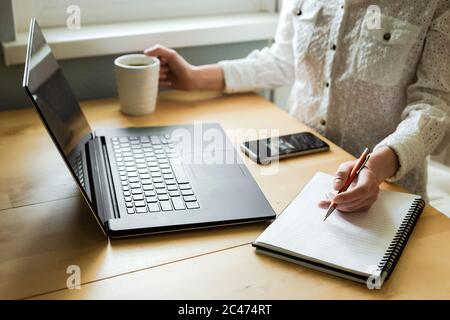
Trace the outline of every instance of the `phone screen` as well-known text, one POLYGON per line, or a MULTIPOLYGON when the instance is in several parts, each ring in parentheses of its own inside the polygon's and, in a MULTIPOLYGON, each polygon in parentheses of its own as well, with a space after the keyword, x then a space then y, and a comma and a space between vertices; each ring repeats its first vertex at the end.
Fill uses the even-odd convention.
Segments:
POLYGON ((262 159, 278 157, 305 152, 321 149, 328 148, 328 144, 323 141, 311 133, 307 132, 304 132, 272 138, 244 142, 244 147, 259 158, 257 159, 262 159))

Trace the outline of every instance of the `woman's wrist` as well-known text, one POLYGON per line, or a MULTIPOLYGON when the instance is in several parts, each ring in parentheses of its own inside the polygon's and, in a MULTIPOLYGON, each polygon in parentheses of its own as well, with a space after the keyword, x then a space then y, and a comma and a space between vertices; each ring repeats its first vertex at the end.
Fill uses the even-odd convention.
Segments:
POLYGON ((375 175, 380 183, 391 177, 395 175, 399 167, 398 158, 396 154, 391 148, 387 147, 382 147, 371 154, 371 156, 367 162, 367 166, 375 175))
POLYGON ((193 66, 190 72, 191 86, 191 90, 223 90, 225 85, 224 82, 224 77, 223 70, 220 66, 216 64, 211 64, 213 65, 193 66))

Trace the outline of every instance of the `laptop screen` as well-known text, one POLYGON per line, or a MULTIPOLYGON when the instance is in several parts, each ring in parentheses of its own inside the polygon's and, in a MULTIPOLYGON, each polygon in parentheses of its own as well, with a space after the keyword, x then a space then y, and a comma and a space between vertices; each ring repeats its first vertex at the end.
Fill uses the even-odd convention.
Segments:
POLYGON ((31 26, 24 79, 24 85, 28 90, 40 114, 58 146, 66 157, 81 143, 86 139, 90 139, 92 135, 89 125, 85 118, 81 109, 58 64, 37 23, 35 21, 31 26))
POLYGON ((36 21, 33 19, 30 26, 23 84, 45 126, 76 181, 92 208, 92 196, 86 171, 87 164, 85 153, 86 142, 92 139, 93 135, 90 127, 77 101, 59 66, 36 21))

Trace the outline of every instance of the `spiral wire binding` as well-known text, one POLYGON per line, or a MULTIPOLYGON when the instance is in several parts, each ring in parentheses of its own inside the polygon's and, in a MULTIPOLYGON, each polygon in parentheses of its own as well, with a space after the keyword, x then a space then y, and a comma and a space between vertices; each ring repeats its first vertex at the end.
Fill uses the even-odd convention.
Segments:
POLYGON ((388 280, 396 265, 417 222, 422 212, 425 205, 424 200, 418 198, 414 200, 413 204, 402 222, 395 236, 390 244, 381 261, 378 266, 378 271, 387 273, 385 280, 388 280))

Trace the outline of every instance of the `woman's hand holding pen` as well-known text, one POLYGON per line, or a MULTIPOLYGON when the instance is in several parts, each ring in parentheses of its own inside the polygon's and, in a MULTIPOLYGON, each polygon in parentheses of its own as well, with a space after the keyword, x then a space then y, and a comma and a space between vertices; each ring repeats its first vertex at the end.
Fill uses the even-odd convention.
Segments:
MULTIPOLYGON (((387 147, 382 147, 371 154, 370 158, 365 166, 350 186, 347 191, 338 194, 332 199, 322 200, 319 204, 320 208, 327 209, 333 200, 337 205, 337 209, 342 212, 346 212, 365 211, 369 209, 377 199, 380 184, 385 180, 395 174, 399 166, 397 157, 394 151, 387 147)), ((349 176, 351 171, 356 164, 356 160, 342 163, 339 167, 335 175, 333 189, 337 191, 341 189, 349 176)))

